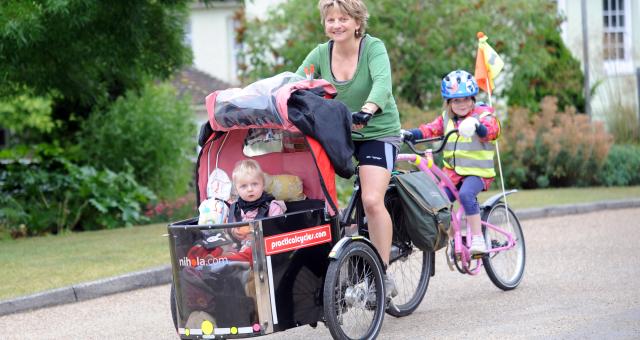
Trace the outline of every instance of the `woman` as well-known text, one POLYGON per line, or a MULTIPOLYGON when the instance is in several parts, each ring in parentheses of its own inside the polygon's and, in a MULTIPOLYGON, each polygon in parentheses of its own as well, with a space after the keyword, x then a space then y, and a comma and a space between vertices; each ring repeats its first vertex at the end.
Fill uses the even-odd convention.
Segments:
MULTIPOLYGON (((388 265, 392 238, 392 224, 390 216, 384 205, 384 197, 401 141, 399 114, 392 93, 391 68, 386 49, 382 41, 365 33, 368 16, 367 8, 361 0, 320 0, 318 5, 325 33, 330 40, 318 46, 311 51, 297 71, 299 75, 304 75, 304 69, 314 65, 315 72, 314 77, 325 79, 336 87, 338 94, 336 98, 344 103, 353 112, 359 112, 359 120, 354 119, 355 127, 359 133, 352 136, 355 144, 355 156, 358 161, 364 210, 367 217, 370 236, 386 267, 388 265)), ((386 277, 387 293, 393 296, 398 294, 392 278, 386 277)))

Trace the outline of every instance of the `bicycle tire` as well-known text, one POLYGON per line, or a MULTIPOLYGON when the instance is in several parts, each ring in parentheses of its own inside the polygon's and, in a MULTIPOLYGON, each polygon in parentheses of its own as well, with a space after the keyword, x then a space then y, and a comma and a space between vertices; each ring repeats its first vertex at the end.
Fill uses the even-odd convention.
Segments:
POLYGON ((177 313, 176 292, 175 285, 172 281, 170 293, 170 307, 172 319, 176 333, 178 330, 178 322, 177 313))
POLYGON ((347 245, 338 258, 330 262, 327 270, 323 292, 324 320, 334 339, 375 339, 380 331, 383 322, 385 305, 383 284, 383 272, 382 265, 372 247, 362 242, 352 242, 347 245), (353 321, 353 325, 347 323, 346 321, 353 321))
POLYGON ((385 206, 389 212, 393 225, 393 246, 400 251, 400 256, 392 256, 389 267, 387 269, 387 273, 391 273, 395 281, 398 294, 392 300, 396 308, 388 308, 387 313, 395 317, 403 317, 409 315, 414 312, 423 300, 427 290, 430 278, 433 272, 433 259, 435 255, 433 252, 424 252, 413 245, 407 232, 403 226, 407 224, 404 220, 404 214, 397 191, 395 187, 390 187, 386 193, 385 198, 385 206))
MULTIPOLYGON (((512 210, 506 207, 503 203, 499 203, 483 214, 483 221, 487 222, 513 234, 515 239, 515 245, 513 248, 495 253, 489 253, 483 257, 483 263, 490 280, 499 288, 506 291, 511 290, 517 287, 523 278, 526 259, 526 250, 524 237, 520 223, 517 217, 512 210)), ((507 243, 506 237, 503 235, 483 226, 483 232, 488 249, 500 247, 507 243)))
POLYGON ((430 278, 433 271, 433 262, 434 252, 424 252, 414 247, 411 253, 392 262, 386 270, 393 275, 398 293, 392 300, 396 308, 388 308, 386 312, 395 317, 403 317, 412 314, 422 302, 427 291, 430 278))

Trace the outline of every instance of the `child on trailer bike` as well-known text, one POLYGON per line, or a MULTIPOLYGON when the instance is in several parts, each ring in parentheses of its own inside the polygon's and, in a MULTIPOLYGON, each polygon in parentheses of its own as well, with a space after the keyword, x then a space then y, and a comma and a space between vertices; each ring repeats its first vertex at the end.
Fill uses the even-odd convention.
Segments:
MULTIPOLYGON (((471 74, 463 70, 454 70, 444 77, 441 83, 441 93, 444 100, 444 112, 430 123, 408 130, 403 130, 403 136, 407 141, 442 136, 454 129, 458 129, 459 133, 450 135, 444 150, 444 171, 450 178, 459 191, 460 203, 463 208, 472 233, 470 253, 478 257, 486 252, 486 246, 481 227, 481 219, 477 196, 480 191, 487 190, 495 177, 494 162, 495 142, 500 133, 500 123, 495 117, 493 108, 482 104, 477 104, 475 96, 478 92, 477 82, 471 74)), ((456 199, 449 189, 444 189, 452 202, 456 199)))

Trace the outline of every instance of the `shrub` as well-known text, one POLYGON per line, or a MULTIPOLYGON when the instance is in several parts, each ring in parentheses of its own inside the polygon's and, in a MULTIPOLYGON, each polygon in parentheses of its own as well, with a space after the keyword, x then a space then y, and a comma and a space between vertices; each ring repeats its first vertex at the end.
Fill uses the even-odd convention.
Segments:
POLYGON ((95 113, 83 124, 80 142, 81 158, 86 163, 99 168, 107 168, 117 172, 123 171, 128 165, 132 166, 136 181, 149 188, 162 199, 172 199, 184 195, 188 190, 193 172, 193 165, 190 157, 196 153, 196 131, 194 116, 186 100, 178 100, 175 90, 167 84, 158 85, 148 84, 139 94, 131 91, 119 99, 104 113, 95 113))
POLYGON ((148 218, 150 223, 171 222, 190 218, 198 215, 196 204, 196 196, 194 192, 189 192, 189 193, 177 199, 170 201, 158 201, 147 204, 144 214, 148 218))
POLYGON ((562 112, 558 112, 557 99, 553 97, 547 97, 540 103, 542 112, 531 117, 527 109, 516 109, 509 113, 509 119, 504 125, 500 144, 505 183, 512 187, 533 188, 576 186, 596 185, 599 171, 603 166, 613 139, 605 130, 602 122, 590 122, 587 116, 575 113, 575 109, 569 108, 562 112))
POLYGON ((617 144, 623 144, 640 143, 640 123, 638 120, 637 111, 630 105, 626 105, 619 102, 610 104, 607 110, 606 116, 607 124, 609 132, 613 135, 617 144))
POLYGON ((605 163, 598 177, 600 183, 607 186, 617 186, 640 185, 640 145, 613 145, 609 153, 605 163))
POLYGON ((2 205, 0 212, 0 225, 11 232, 18 231, 25 226, 27 235, 41 235, 49 233, 57 233, 67 230, 87 230, 122 227, 145 222, 146 218, 141 213, 141 206, 154 198, 153 193, 136 182, 130 168, 120 173, 116 173, 109 170, 98 170, 89 166, 78 166, 63 158, 55 157, 46 160, 28 163, 15 162, 9 164, 0 173, 0 189, 2 205))

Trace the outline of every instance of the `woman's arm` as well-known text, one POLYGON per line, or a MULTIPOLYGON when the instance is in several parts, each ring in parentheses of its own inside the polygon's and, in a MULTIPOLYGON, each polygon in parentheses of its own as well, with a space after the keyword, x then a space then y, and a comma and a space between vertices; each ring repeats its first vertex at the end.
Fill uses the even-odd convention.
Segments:
POLYGON ((392 99, 392 85, 390 61, 384 44, 380 41, 374 41, 368 51, 368 62, 369 73, 373 82, 371 91, 363 107, 365 109, 369 112, 375 113, 380 108, 385 107, 388 101, 392 99))

